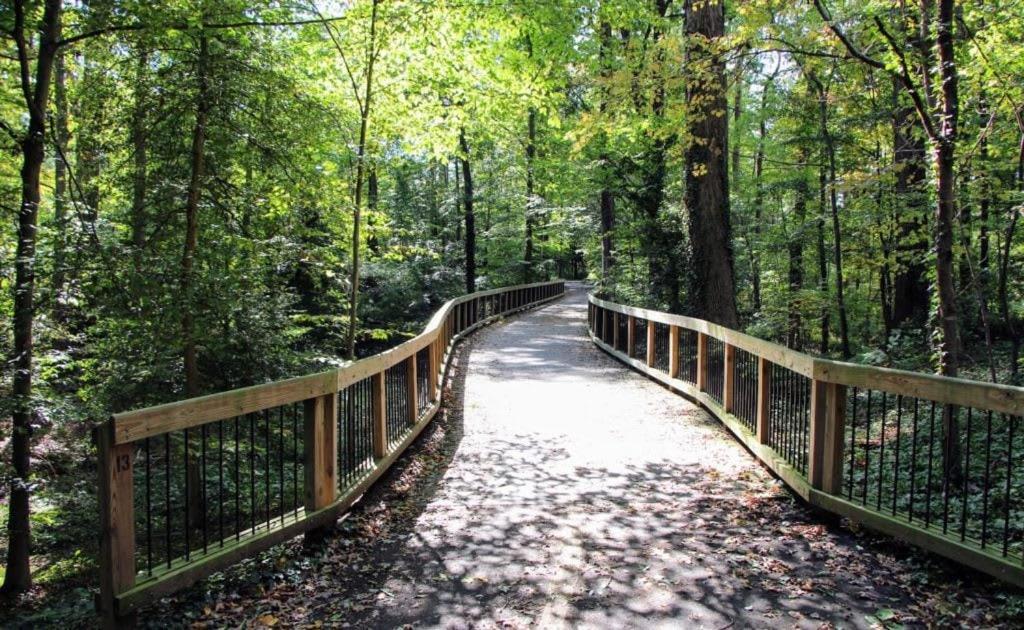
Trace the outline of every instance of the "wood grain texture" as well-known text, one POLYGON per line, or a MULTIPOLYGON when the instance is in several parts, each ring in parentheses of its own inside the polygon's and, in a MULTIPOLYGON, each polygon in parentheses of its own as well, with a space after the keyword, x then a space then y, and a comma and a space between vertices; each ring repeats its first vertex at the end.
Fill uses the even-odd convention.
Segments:
POLYGON ((757 416, 756 433, 759 444, 768 444, 770 432, 771 390, 772 365, 766 358, 758 357, 758 364, 757 416))
POLYGON ((382 459, 387 455, 388 435, 386 417, 388 404, 385 383, 385 373, 381 372, 371 376, 372 425, 372 447, 374 459, 382 459))
POLYGON ((114 444, 113 423, 106 423, 97 428, 98 457, 100 524, 100 606, 105 625, 119 625, 118 612, 115 605, 116 596, 132 588, 135 582, 135 528, 133 490, 134 444, 114 444))
POLYGON ((304 402, 304 457, 305 509, 310 512, 314 512, 331 504, 336 499, 337 483, 337 394, 331 393, 304 402))

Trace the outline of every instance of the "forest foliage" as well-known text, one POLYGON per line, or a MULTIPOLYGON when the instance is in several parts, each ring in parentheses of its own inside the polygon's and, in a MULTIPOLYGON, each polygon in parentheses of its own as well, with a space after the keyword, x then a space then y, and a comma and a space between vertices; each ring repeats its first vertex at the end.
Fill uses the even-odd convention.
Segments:
MULTIPOLYGON (((0 372, 5 463, 0 490, 11 509, 9 544, 28 548, 28 501, 42 514, 69 495, 66 472, 82 469, 91 421, 117 411, 308 373, 376 352, 414 333, 443 301, 464 291, 560 277, 589 279, 618 301, 706 317, 801 350, 870 363, 1019 383, 1024 287, 1019 219, 1024 205, 1024 8, 1015 0, 981 2, 866 0, 720 2, 716 0, 353 0, 259 1, 9 0, 0 10, 0 204, 6 236, 0 242, 0 339, 10 358, 0 372), (38 169, 35 202, 30 192, 32 160, 38 169), (43 472, 30 477, 29 459, 41 460, 43 472)), ((35 569, 49 567, 69 546, 44 525, 32 548, 35 569)))

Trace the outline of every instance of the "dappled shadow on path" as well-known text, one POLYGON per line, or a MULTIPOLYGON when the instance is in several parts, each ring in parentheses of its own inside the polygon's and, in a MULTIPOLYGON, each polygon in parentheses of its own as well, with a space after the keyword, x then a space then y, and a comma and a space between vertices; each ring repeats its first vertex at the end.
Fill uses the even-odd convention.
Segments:
POLYGON ((886 568, 859 553, 852 540, 823 526, 762 470, 707 416, 665 390, 624 370, 581 339, 579 297, 571 298, 486 333, 464 358, 466 367, 452 394, 455 412, 448 420, 453 437, 440 478, 413 488, 415 513, 373 553, 380 570, 359 593, 321 611, 327 619, 343 617, 355 626, 390 627, 407 623, 441 627, 592 626, 604 627, 774 625, 817 627, 827 620, 853 626, 868 626, 867 614, 902 601, 899 594, 885 584, 886 568), (370 598, 373 606, 350 605, 370 598))

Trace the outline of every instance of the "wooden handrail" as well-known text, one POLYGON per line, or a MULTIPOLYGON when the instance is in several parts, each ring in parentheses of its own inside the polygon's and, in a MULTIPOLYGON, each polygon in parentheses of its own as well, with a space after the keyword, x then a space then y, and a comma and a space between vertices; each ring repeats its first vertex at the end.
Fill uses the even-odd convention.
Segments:
MULTIPOLYGON (((954 417, 961 408, 987 418, 989 441, 992 437, 992 414, 1004 414, 1011 440, 1018 419, 1024 419, 1024 388, 834 361, 809 355, 699 319, 619 304, 590 295, 590 338, 604 351, 637 370, 696 401, 718 418, 744 445, 795 492, 810 503, 852 519, 1015 584, 1024 587, 1024 548, 1011 554, 1005 537, 998 551, 995 544, 970 540, 962 523, 958 534, 915 517, 912 494, 908 515, 898 511, 896 497, 890 510, 867 504, 867 489, 859 503, 853 499, 851 467, 844 496, 844 467, 847 463, 846 442, 856 438, 857 407, 853 407, 852 429, 847 433, 850 391, 866 390, 868 402, 872 391, 891 396, 892 405, 901 405, 904 399, 930 402, 930 420, 934 425, 936 405, 940 416, 954 417), (653 355, 633 358, 631 334, 626 354, 612 344, 602 324, 610 320, 608 313, 628 317, 630 331, 638 319, 670 325, 669 370, 656 369, 653 355), (776 451, 772 446, 773 413, 792 409, 794 395, 807 401, 803 442, 785 453, 776 451), (734 380, 737 349, 756 357, 756 388, 748 388, 756 414, 743 422, 734 414, 734 380), (680 378, 679 353, 680 331, 695 331, 696 379, 692 383, 680 378), (720 400, 708 390, 709 337, 722 341, 723 392, 720 400), (776 385, 792 388, 795 381, 807 394, 794 394, 792 389, 780 400, 773 400, 776 385), (775 382, 773 366, 783 369, 783 382, 775 382)), ((915 406, 913 426, 900 428, 900 416, 897 412, 894 440, 904 439, 904 432, 912 431, 907 439, 916 448, 918 440, 917 413, 915 406)), ((881 451, 871 454, 867 435, 860 435, 862 452, 885 464, 881 451)), ((886 428, 885 401, 883 397, 880 421, 883 441, 886 428)), ((985 461, 985 502, 989 491, 989 460, 985 461)), ((932 446, 936 440, 934 426, 926 434, 932 446)), ((987 514, 981 517, 983 527, 990 527, 987 514)), ((869 430, 873 419, 869 414, 864 419, 869 430)), ((897 453, 895 476, 901 471, 897 453)), ((969 419, 965 440, 971 440, 969 419)), ((1013 462, 1005 459, 999 465, 1011 466, 1013 462)), ((1002 490, 1009 498, 1010 484, 1002 490)), ((895 485, 891 496, 898 497, 895 485)))
MULTIPOLYGON (((98 604, 108 626, 126 622, 138 607, 291 537, 324 526, 350 507, 411 443, 441 407, 440 387, 456 342, 498 318, 551 301, 564 294, 564 281, 551 281, 481 291, 449 300, 436 312, 419 335, 384 352, 329 371, 111 415, 109 420, 97 427, 101 537, 101 590, 98 604), (149 507, 149 464, 151 441, 163 435, 165 448, 170 449, 172 433, 183 431, 188 444, 188 431, 201 426, 204 450, 207 426, 235 417, 236 475, 238 467, 238 418, 280 408, 280 427, 284 426, 284 407, 301 403, 303 419, 302 475, 304 480, 304 498, 297 507, 285 515, 282 495, 275 514, 208 547, 204 536, 202 554, 186 545, 184 557, 170 558, 139 580, 136 565, 135 462, 144 448, 147 486, 144 504, 149 507), (372 435, 372 465, 344 489, 339 486, 339 394, 368 379, 371 383, 372 435), (397 365, 404 371, 404 387, 388 392, 385 374, 397 365), (406 408, 405 418, 388 418, 388 395, 399 395, 406 408), (420 407, 417 360, 426 360, 426 408, 420 407), (403 435, 388 436, 389 422, 405 422, 403 435), (491 304, 485 316, 483 304, 491 304)), ((270 424, 266 424, 266 448, 270 448, 270 424)), ((168 484, 166 504, 169 518, 170 492, 168 484)), ((267 509, 269 515, 270 489, 267 484, 267 509)), ((283 468, 284 451, 276 457, 283 468)), ((270 453, 265 454, 268 475, 270 453)), ((217 442, 223 452, 224 436, 217 442)), ((297 431, 290 435, 297 445, 297 431)))

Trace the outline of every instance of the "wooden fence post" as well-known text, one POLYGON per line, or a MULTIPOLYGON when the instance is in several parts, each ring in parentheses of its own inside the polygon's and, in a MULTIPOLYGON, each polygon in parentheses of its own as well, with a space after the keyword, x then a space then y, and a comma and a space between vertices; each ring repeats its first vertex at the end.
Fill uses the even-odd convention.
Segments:
POLYGON ((697 389, 702 392, 706 391, 707 385, 708 340, 706 334, 702 332, 698 332, 697 343, 697 389))
POLYGON ((307 512, 313 512, 328 506, 336 500, 337 488, 337 394, 331 393, 304 401, 304 467, 305 489, 304 505, 307 512))
POLYGON ((808 475, 812 487, 831 494, 841 493, 846 399, 846 386, 814 380, 811 385, 811 401, 809 470, 808 475))
POLYGON ((414 353, 406 359, 406 380, 407 392, 406 394, 408 402, 407 407, 409 425, 413 425, 417 422, 419 415, 417 372, 417 353, 414 353))
POLYGON ((635 352, 636 340, 636 321, 634 315, 629 315, 627 321, 627 356, 632 358, 635 352))
POLYGON ((654 367, 656 355, 655 333, 656 327, 654 322, 648 319, 646 329, 647 342, 646 347, 646 365, 649 367, 654 367))
POLYGON ((680 370, 679 343, 680 335, 680 331, 679 327, 671 324, 669 332, 669 376, 672 378, 678 378, 680 370))
POLYGON ((616 311, 613 316, 613 326, 612 345, 613 349, 619 349, 619 331, 620 313, 616 311))
POLYGON ((771 384, 771 363, 763 357, 758 357, 758 379, 756 432, 759 443, 768 445, 770 430, 771 384))
POLYGON ((438 380, 440 369, 440 351, 439 346, 441 342, 440 337, 428 346, 428 400, 432 403, 438 400, 438 380))
POLYGON ((96 433, 98 447, 100 523, 100 606, 105 627, 133 626, 135 620, 134 614, 122 615, 117 610, 114 598, 135 585, 135 532, 133 487, 134 443, 114 444, 113 422, 107 422, 97 428, 96 433))
POLYGON ((385 371, 372 375, 371 386, 372 414, 372 439, 373 455, 375 459, 382 459, 387 455, 388 445, 388 440, 386 418, 386 405, 387 407, 385 380, 385 371))
POLYGON ((604 329, 602 339, 607 344, 611 339, 611 331, 612 319, 609 315, 609 311, 607 309, 604 314, 604 329))
POLYGON ((723 386, 723 408, 725 412, 731 413, 734 407, 735 371, 735 354, 736 348, 730 344, 726 343, 723 345, 724 363, 723 386))

